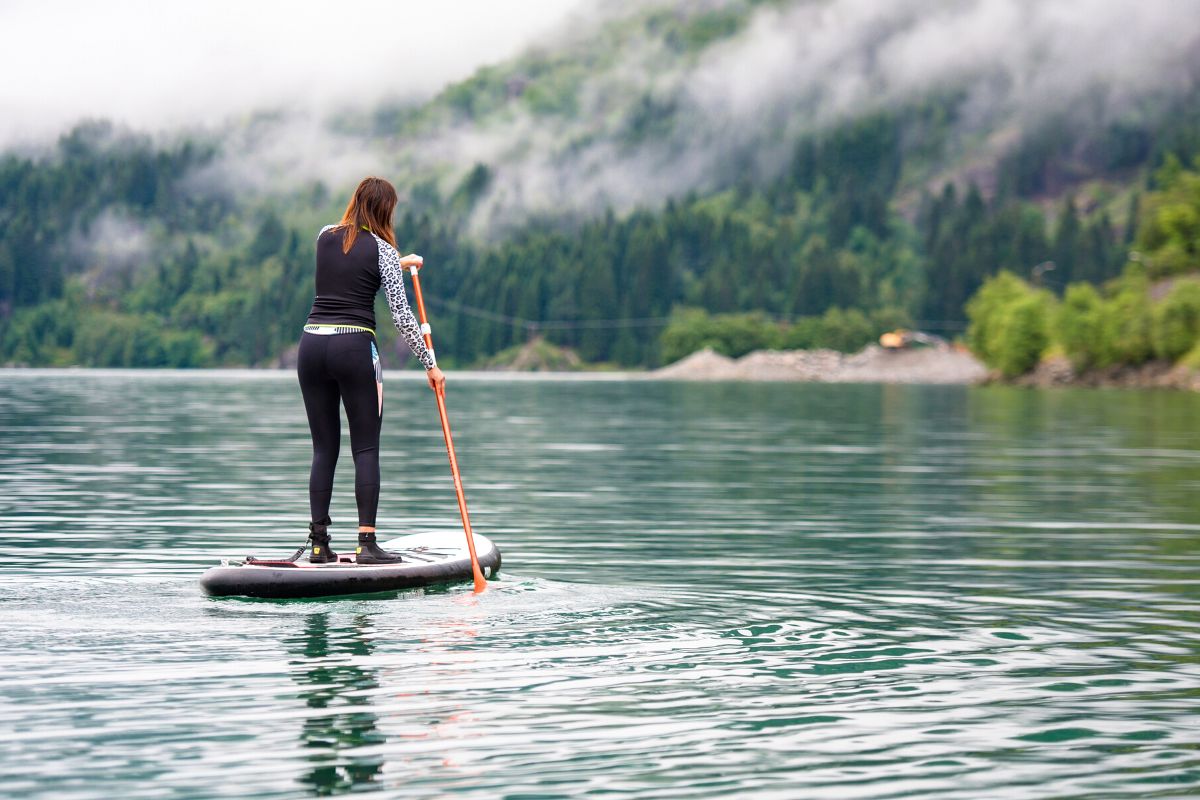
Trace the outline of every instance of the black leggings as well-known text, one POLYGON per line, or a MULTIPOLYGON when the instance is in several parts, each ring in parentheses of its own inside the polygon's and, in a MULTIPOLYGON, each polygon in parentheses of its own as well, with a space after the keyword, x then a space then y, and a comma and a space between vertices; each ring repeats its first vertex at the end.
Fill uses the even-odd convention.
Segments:
POLYGON ((300 341, 298 357, 298 376, 313 441, 313 456, 309 485, 310 507, 313 522, 322 523, 327 519, 331 499, 335 467, 339 452, 341 427, 339 401, 344 405, 349 423, 351 446, 355 468, 355 495, 360 526, 375 526, 380 488, 379 445, 382 414, 382 375, 373 335, 365 332, 328 335, 304 333, 300 341))

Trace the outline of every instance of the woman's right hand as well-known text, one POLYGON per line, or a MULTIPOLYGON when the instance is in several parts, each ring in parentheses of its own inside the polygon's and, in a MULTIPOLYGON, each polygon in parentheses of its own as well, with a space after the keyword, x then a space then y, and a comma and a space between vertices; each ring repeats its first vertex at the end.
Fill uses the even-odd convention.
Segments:
POLYGON ((445 380, 445 374, 437 367, 435 366, 426 372, 427 379, 431 389, 438 394, 444 394, 445 380))
POLYGON ((402 269, 411 269, 412 267, 421 268, 423 265, 423 257, 414 253, 403 256, 400 259, 400 264, 402 269))

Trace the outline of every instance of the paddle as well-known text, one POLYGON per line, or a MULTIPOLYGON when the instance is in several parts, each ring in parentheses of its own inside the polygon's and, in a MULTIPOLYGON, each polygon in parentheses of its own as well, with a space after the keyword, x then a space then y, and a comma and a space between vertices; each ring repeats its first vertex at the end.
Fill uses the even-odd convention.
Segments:
MULTIPOLYGON (((435 393, 443 432, 446 445, 460 512, 471 560, 474 582, 474 593, 485 591, 486 583, 478 563, 464 492, 458 467, 446 410, 443 386, 435 393)), ((431 328, 427 320, 418 274, 420 268, 410 265, 409 270, 412 278, 414 293, 421 324, 421 328, 427 349, 434 351, 431 334, 431 328)))

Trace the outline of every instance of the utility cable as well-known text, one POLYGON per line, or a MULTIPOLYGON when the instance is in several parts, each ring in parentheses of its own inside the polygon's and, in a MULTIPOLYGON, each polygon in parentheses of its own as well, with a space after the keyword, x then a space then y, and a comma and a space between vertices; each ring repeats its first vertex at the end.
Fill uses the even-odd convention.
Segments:
MULTIPOLYGON (((612 329, 642 327, 664 327, 670 323, 671 317, 618 318, 587 320, 532 320, 482 309, 452 300, 428 298, 431 305, 479 319, 521 327, 528 331, 551 330, 612 329)), ((952 320, 915 320, 912 327, 919 329, 950 331, 966 330, 967 322, 952 320)), ((794 324, 797 319, 758 311, 773 322, 794 324)))

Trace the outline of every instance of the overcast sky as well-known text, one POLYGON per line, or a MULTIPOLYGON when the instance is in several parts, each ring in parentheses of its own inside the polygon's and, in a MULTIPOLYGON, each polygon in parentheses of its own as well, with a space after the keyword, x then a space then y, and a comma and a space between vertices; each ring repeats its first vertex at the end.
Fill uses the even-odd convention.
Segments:
POLYGON ((82 117, 107 117, 145 130, 221 120, 233 114, 270 106, 308 106, 320 112, 339 105, 341 98, 364 103, 387 97, 428 96, 448 82, 466 77, 478 66, 508 57, 562 25, 571 12, 595 4, 594 0, 357 0, 353 3, 305 0, 201 0, 185 3, 162 0, 0 0, 0 75, 0 145, 52 137, 82 117))

